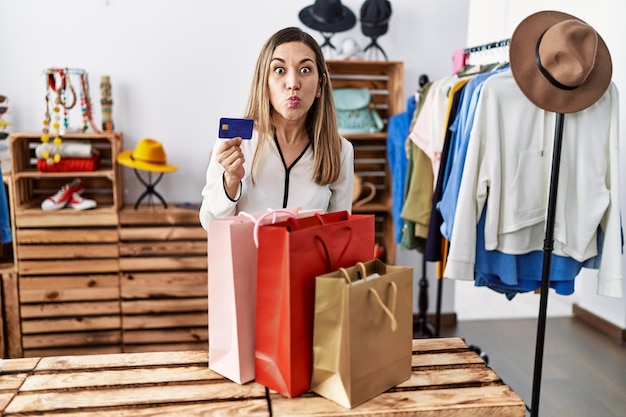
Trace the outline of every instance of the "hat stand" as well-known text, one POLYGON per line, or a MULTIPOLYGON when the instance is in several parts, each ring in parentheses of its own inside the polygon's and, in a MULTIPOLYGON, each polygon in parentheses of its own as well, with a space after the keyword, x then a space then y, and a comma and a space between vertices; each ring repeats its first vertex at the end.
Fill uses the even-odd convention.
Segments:
POLYGON ((372 56, 373 54, 372 59, 379 57, 378 56, 378 52, 382 53, 384 60, 388 60, 386 53, 384 51, 377 41, 378 37, 377 36, 373 36, 372 35, 370 44, 369 44, 364 48, 363 52, 366 53, 369 49, 372 56))
POLYGON ((154 196, 159 199, 165 208, 167 208, 167 204, 163 197, 155 190, 156 186, 162 178, 164 173, 160 172, 156 179, 153 182, 152 172, 148 172, 148 180, 143 179, 136 168, 132 170, 134 170, 135 174, 138 179, 146 188, 146 189, 140 196, 136 202, 134 208, 136 211, 143 199, 149 197, 150 202, 152 201, 151 197, 154 196))
POLYGON ((552 167, 549 192, 548 207, 543 251, 544 251, 542 270, 541 290, 535 350, 535 358, 530 412, 532 417, 537 417, 539 409, 540 391, 545 337, 547 306, 551 267, 551 261, 554 242, 554 235, 555 217, 561 154, 564 120, 564 113, 556 113, 555 136, 553 148, 552 167))
POLYGON ((337 50, 335 46, 331 43, 331 38, 336 34, 333 32, 326 32, 320 31, 320 33, 324 39, 323 43, 320 46, 325 56, 330 56, 331 52, 335 51, 337 50))

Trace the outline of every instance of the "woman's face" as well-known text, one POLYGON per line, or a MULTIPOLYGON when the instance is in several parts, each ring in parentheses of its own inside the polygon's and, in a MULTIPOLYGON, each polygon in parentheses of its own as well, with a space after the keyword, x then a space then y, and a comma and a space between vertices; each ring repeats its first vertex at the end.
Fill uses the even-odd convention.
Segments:
POLYGON ((281 44, 274 50, 271 61, 268 81, 270 96, 270 102, 275 111, 284 118, 292 121, 305 118, 315 99, 320 93, 320 76, 317 70, 317 65, 314 51, 303 42, 295 41, 281 44))

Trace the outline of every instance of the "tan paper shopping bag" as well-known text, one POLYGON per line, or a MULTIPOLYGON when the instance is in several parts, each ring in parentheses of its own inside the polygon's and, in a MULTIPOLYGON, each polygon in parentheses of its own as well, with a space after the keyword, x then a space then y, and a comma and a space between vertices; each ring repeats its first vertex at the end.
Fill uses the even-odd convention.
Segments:
POLYGON ((412 302, 413 286, 413 268, 403 266, 388 266, 377 259, 316 277, 313 349, 313 369, 311 390, 347 408, 353 408, 411 377, 413 306, 412 302))

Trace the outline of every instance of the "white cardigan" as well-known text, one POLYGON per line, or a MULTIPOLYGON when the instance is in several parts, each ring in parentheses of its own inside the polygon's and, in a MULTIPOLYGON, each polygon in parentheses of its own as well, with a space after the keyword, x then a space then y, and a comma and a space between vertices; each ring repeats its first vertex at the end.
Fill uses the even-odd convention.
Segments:
POLYGON ((285 167, 278 148, 273 139, 269 140, 270 145, 257 166, 253 184, 250 175, 252 161, 258 141, 258 136, 255 130, 252 139, 243 141, 241 146, 245 159, 245 173, 239 192, 241 196, 236 202, 229 199, 224 190, 222 178, 224 168, 216 161, 216 152, 213 152, 206 173, 206 184, 202 191, 203 200, 200 211, 200 220, 203 227, 208 231, 208 222, 212 219, 233 216, 242 211, 249 213, 258 213, 270 209, 299 207, 304 210, 318 209, 325 213, 344 210, 351 211, 354 167, 354 151, 351 143, 343 137, 341 155, 341 172, 337 181, 333 184, 322 186, 316 184, 312 181, 313 149, 310 145, 302 156, 289 170, 285 167), (283 208, 283 199, 286 192, 287 202, 283 208))
MULTIPOLYGON (((556 114, 542 110, 531 103, 519 90, 510 71, 491 76, 485 83, 477 107, 462 178, 444 278, 473 279, 477 222, 486 203, 485 244, 487 250, 497 250, 510 254, 520 254, 543 249, 552 160, 556 114)), ((622 297, 622 249, 619 186, 618 126, 618 91, 612 82, 609 89, 592 107, 576 113, 565 114, 554 232, 554 253, 581 262, 602 253, 599 270, 598 295, 622 297), (603 247, 597 248, 598 227, 604 231, 603 247)))

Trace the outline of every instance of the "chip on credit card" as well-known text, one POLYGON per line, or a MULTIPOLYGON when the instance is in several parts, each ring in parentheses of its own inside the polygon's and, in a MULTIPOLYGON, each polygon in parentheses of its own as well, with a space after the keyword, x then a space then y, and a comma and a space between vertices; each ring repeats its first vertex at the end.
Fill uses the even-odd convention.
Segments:
POLYGON ((229 138, 240 137, 243 139, 251 139, 254 125, 254 120, 250 119, 238 118, 220 118, 219 138, 229 138))

